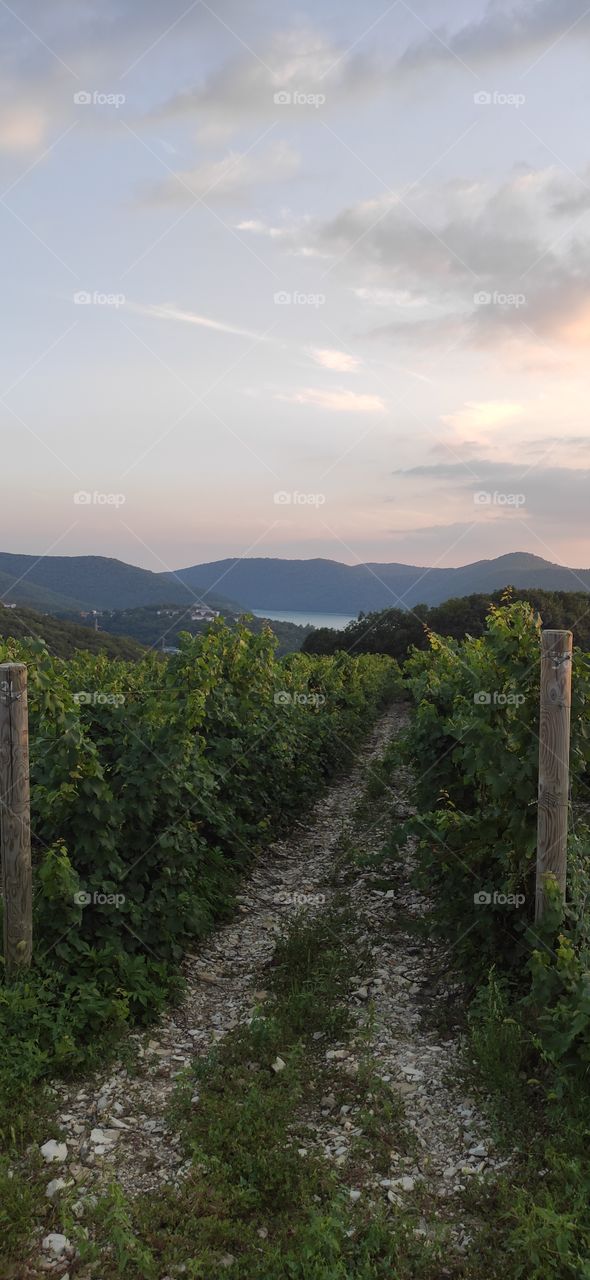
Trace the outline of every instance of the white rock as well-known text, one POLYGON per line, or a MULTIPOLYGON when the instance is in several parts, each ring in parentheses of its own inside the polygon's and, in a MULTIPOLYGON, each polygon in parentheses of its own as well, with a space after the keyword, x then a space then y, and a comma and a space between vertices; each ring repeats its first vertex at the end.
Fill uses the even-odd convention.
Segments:
POLYGON ((90 1139, 90 1143, 97 1145, 102 1146, 114 1143, 118 1140, 119 1134, 116 1129, 109 1129, 95 1128, 91 1130, 90 1139))
POLYGON ((286 1067, 285 1061, 278 1055, 272 1065, 271 1069, 276 1073, 281 1073, 286 1067))
POLYGON ((50 1233, 42 1240, 42 1247, 45 1252, 49 1253, 52 1257, 57 1259, 62 1258, 71 1247, 70 1242, 65 1235, 58 1233, 50 1233))
POLYGON ((66 1143, 60 1143, 52 1139, 47 1141, 41 1146, 40 1150, 44 1160, 48 1163, 55 1162, 63 1163, 66 1159, 68 1150, 66 1143))
POLYGON ((407 1175, 404 1175, 400 1177, 392 1180, 392 1186, 401 1188, 401 1190, 409 1192, 413 1190, 415 1186, 415 1179, 407 1175))
POLYGON ((350 1190, 349 1194, 351 1201, 356 1202, 361 1198, 361 1191, 354 1188, 350 1190))
POLYGON ((52 1199, 59 1194, 60 1191, 64 1189, 67 1185, 65 1179, 61 1178, 57 1178, 50 1181, 46 1188, 45 1193, 47 1198, 52 1199))

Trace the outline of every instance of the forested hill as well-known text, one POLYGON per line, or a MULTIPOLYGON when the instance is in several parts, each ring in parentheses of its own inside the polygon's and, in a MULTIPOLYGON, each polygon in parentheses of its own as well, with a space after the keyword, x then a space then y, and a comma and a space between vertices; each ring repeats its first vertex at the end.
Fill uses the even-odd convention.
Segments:
POLYGON ((152 605, 165 605, 171 602, 189 605, 203 600, 212 608, 238 610, 241 604, 229 600, 212 587, 199 589, 198 584, 184 585, 175 574, 161 574, 112 558, 101 556, 41 556, 0 553, 0 600, 35 609, 52 611, 131 608, 152 605))
POLYGON ((410 611, 396 608, 365 614, 342 631, 325 628, 314 630, 303 643, 303 651, 315 654, 331 654, 342 650, 354 653, 383 653, 403 662, 412 646, 422 650, 428 646, 427 630, 460 640, 469 635, 476 637, 483 634, 490 606, 506 603, 508 599, 527 600, 538 611, 546 628, 572 629, 575 643, 585 651, 590 650, 590 600, 584 592, 546 592, 542 590, 509 588, 492 594, 478 593, 451 599, 434 608, 421 603, 410 611))
POLYGON ((62 658, 70 658, 76 651, 85 650, 95 654, 103 654, 109 657, 132 660, 141 658, 146 652, 142 645, 128 637, 116 637, 102 631, 97 632, 86 626, 78 625, 24 608, 8 608, 0 606, 0 638, 14 638, 20 640, 35 638, 43 641, 52 655, 62 658))

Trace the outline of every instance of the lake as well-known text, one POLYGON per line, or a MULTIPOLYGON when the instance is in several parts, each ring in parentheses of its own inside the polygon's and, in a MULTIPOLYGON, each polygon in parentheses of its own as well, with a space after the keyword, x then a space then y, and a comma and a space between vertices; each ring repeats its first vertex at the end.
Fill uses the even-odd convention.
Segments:
POLYGON ((299 611, 284 611, 268 609, 250 609, 254 616, 268 618, 272 620, 288 622, 300 625, 310 625, 317 628, 327 627, 342 631, 350 621, 356 620, 356 615, 333 613, 319 613, 299 611))

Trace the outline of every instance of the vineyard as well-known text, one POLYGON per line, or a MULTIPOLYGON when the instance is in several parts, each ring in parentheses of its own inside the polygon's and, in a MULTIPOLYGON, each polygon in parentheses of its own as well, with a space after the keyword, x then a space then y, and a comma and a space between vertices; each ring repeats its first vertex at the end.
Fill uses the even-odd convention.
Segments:
MULTIPOLYGON (((380 654, 289 655, 277 660, 272 636, 214 624, 204 638, 183 638, 181 652, 165 663, 153 655, 134 663, 79 652, 69 661, 49 657, 40 643, 4 641, 0 659, 28 663, 35 938, 33 966, 1 987, 3 1143, 0 1220, 9 1238, 3 1276, 30 1277, 30 1215, 58 1233, 66 1225, 69 1252, 51 1262, 55 1273, 106 1280, 230 1274, 245 1278, 325 1280, 457 1276, 569 1280, 590 1275, 587 1071, 590 1063, 590 929, 588 923, 588 658, 574 650, 571 755, 571 813, 566 904, 551 880, 545 885, 549 907, 535 924, 540 619, 529 603, 506 601, 491 608, 483 635, 456 640, 429 633, 427 649, 413 650, 403 666, 380 654), (81 1225, 64 1188, 64 1210, 38 1199, 41 1174, 30 1158, 47 1105, 46 1080, 78 1081, 119 1055, 130 1030, 155 1022, 187 997, 196 1036, 201 1006, 187 991, 186 953, 196 953, 213 930, 231 931, 247 877, 264 873, 266 848, 294 839, 294 873, 281 886, 301 909, 279 937, 273 972, 263 967, 259 1010, 227 1032, 222 1048, 192 1067, 185 1058, 167 1123, 180 1127, 190 1174, 145 1204, 105 1186, 81 1225), (452 1053, 454 1082, 432 1075, 431 1091, 451 1089, 445 1106, 460 1117, 467 1104, 453 1090, 470 1090, 483 1117, 479 1167, 464 1168, 421 1139, 423 1117, 407 1126, 390 1096, 392 1069, 369 1044, 389 973, 407 950, 407 966, 424 966, 433 1022, 409 1058, 452 1053), (361 1064, 346 1085, 343 1122, 358 1115, 355 1155, 338 1157, 330 1176, 297 1129, 299 1111, 319 1089, 325 1116, 342 1086, 314 1057, 328 1035, 330 1070, 354 1050, 361 1064), (318 833, 310 816, 319 796, 337 794, 347 770, 363 762, 365 736, 390 704, 409 708, 407 729, 389 728, 342 812, 342 828, 318 833), (375 915, 375 894, 395 915, 375 915), (411 774, 411 796, 399 800, 411 774)), ((411 1094, 422 1075, 400 1057, 411 1094)), ((404 1006, 400 997, 386 1008, 392 1027, 404 1006)), ((457 1144, 434 1113, 445 1142, 457 1144)))
POLYGON ((388 659, 310 658, 299 655, 278 663, 271 635, 253 636, 244 628, 232 632, 219 623, 203 642, 187 639, 181 653, 165 665, 155 656, 134 664, 80 653, 67 662, 47 656, 40 644, 28 646, 8 641, 0 650, 3 659, 27 661, 29 684, 32 818, 35 871, 34 922, 36 961, 32 976, 4 990, 1 1009, 3 1043, 12 1046, 3 1063, 24 1090, 48 1068, 74 1067, 86 1059, 88 1039, 116 1035, 120 1025, 152 1014, 175 989, 177 965, 188 944, 203 936, 230 906, 242 872, 258 850, 304 809, 318 789, 347 759, 350 746, 365 729, 396 683, 396 668, 388 659))

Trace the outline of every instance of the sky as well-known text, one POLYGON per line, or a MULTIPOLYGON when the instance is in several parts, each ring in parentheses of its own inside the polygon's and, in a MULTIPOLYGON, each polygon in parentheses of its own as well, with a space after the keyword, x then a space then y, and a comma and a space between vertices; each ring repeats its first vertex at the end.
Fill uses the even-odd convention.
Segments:
POLYGON ((470 0, 315 0, 314 4, 244 0, 0 0, 0 187, 4 320, 0 359, 1 484, 0 549, 31 554, 105 554, 161 571, 231 556, 274 556, 452 566, 521 549, 574 567, 588 567, 590 267, 590 11, 585 0, 537 0, 529 3, 470 0))

